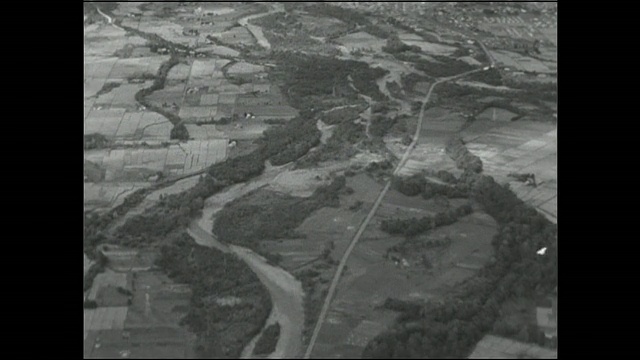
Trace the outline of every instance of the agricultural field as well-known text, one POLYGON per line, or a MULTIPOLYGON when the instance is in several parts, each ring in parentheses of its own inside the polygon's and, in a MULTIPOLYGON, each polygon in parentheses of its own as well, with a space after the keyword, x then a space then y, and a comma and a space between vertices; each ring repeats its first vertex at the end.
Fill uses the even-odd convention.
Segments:
POLYGON ((462 132, 468 149, 482 159, 484 172, 492 176, 499 182, 508 182, 513 190, 521 199, 554 218, 557 217, 557 130, 555 125, 521 120, 503 125, 496 123, 479 120, 462 132), (533 188, 508 177, 509 173, 534 173, 538 186, 533 188))
POLYGON ((129 140, 152 141, 168 141, 170 138, 170 132, 173 126, 167 119, 158 114, 150 112, 127 112, 127 110, 122 108, 102 108, 99 106, 95 106, 86 117, 85 122, 84 135, 100 134, 112 140, 129 140))
MULTIPOLYGON (((94 254, 88 247, 106 243, 136 245, 131 255, 114 248, 105 271, 97 275, 85 297, 85 358, 185 358, 242 353, 242 357, 299 357, 310 336, 336 268, 375 203, 376 209, 346 263, 313 351, 312 358, 360 358, 365 350, 385 352, 373 340, 386 331, 411 324, 414 306, 427 311, 458 296, 503 260, 506 249, 491 243, 496 235, 505 236, 506 217, 490 201, 513 205, 517 199, 500 185, 508 184, 513 193, 555 222, 557 207, 557 121, 549 120, 557 112, 555 28, 552 15, 481 11, 486 5, 443 3, 330 3, 136 2, 85 5, 85 27, 84 136, 85 210, 114 210, 105 217, 85 216, 85 272, 94 254), (425 106, 417 139, 412 143, 423 101, 432 84, 439 79, 487 66, 490 60, 478 38, 485 42, 498 68, 441 83, 425 106), (447 143, 456 136, 463 137, 459 147, 482 160, 482 175, 466 173, 459 184, 445 176, 461 177, 465 165, 447 143), (400 160, 399 176, 424 175, 428 185, 386 183, 400 160), (90 13, 90 6, 101 6, 108 15, 90 13), (407 196, 415 186, 423 186, 421 195, 407 196), (218 285, 224 296, 205 295, 218 285), (537 187, 521 179, 534 173, 537 187), (156 185, 148 191, 124 199, 139 189, 156 185), (542 40, 536 49, 527 47, 538 37, 542 40), (260 296, 243 299, 245 289, 260 296), (471 183, 488 192, 469 190, 471 183), (383 188, 386 196, 376 203, 383 188)), ((476 347, 476 356, 516 356, 485 339, 476 347)), ((413 358, 430 345, 413 344, 392 334, 388 343, 411 348, 413 358)), ((554 235, 534 217, 530 226, 544 228, 544 236, 525 243, 533 248, 554 235)), ((472 339, 450 349, 470 349, 487 331, 472 339)), ((505 319, 518 312, 497 299, 505 319)), ((518 327, 532 319, 529 311, 518 319, 518 327)), ((530 216, 516 204, 517 215, 530 216)), ((458 345, 449 333, 446 342, 458 345)))
POLYGON ((520 54, 505 50, 493 50, 491 53, 499 65, 506 67, 515 71, 520 71, 545 74, 552 74, 556 73, 556 65, 553 63, 541 61, 531 57, 524 56, 520 54))
POLYGON ((223 161, 226 157, 228 142, 225 138, 220 139, 186 141, 181 144, 174 144, 167 147, 155 148, 129 148, 105 150, 87 150, 84 157, 106 171, 104 181, 108 182, 119 181, 137 176, 151 176, 159 172, 167 174, 180 175, 203 169, 213 164, 223 161))
POLYGON ((452 46, 429 42, 425 41, 420 37, 416 41, 415 37, 406 36, 402 37, 402 35, 400 38, 403 43, 410 46, 417 46, 424 54, 431 55, 449 56, 453 54, 458 48, 452 46))
MULTIPOLYGON (((347 262, 346 269, 338 285, 337 292, 319 336, 313 354, 313 358, 335 358, 360 357, 365 346, 376 336, 394 323, 397 313, 382 307, 388 298, 421 303, 430 300, 443 299, 457 284, 469 278, 490 261, 493 252, 491 242, 497 226, 494 220, 479 210, 451 225, 440 227, 430 232, 425 238, 421 237, 412 241, 425 242, 429 239, 449 239, 450 243, 440 248, 425 250, 416 250, 387 257, 390 249, 402 243, 403 238, 386 234, 379 229, 379 223, 386 218, 408 218, 432 215, 443 210, 444 205, 417 197, 410 198, 391 190, 347 262), (425 259, 430 264, 425 268, 425 259)), ((455 206, 456 201, 451 200, 451 206, 455 206)))
POLYGON ((85 210, 103 208, 111 208, 120 205, 128 195, 132 193, 136 190, 142 188, 148 184, 146 183, 122 183, 118 184, 102 183, 96 183, 84 182, 84 202, 85 210))
POLYGON ((108 358, 123 357, 146 358, 193 358, 192 346, 195 337, 178 325, 189 303, 190 291, 187 287, 172 282, 163 274, 152 271, 117 273, 107 270, 107 273, 98 275, 88 297, 89 301, 94 299, 94 293, 102 296, 97 298, 98 309, 85 309, 85 358, 108 358), (117 297, 124 297, 124 306, 109 306, 117 297))

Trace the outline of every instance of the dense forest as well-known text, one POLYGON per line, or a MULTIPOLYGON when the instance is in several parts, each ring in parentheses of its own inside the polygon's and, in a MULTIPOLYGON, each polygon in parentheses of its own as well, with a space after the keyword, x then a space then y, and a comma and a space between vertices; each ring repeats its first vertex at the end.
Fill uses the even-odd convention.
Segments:
POLYGON ((367 63, 351 60, 344 60, 320 56, 286 52, 273 54, 278 61, 277 76, 284 79, 283 92, 289 95, 291 105, 299 109, 313 109, 318 101, 314 96, 319 96, 323 98, 332 97, 355 96, 356 94, 349 84, 349 78, 353 79, 353 84, 359 92, 377 101, 385 101, 385 96, 380 92, 376 83, 377 79, 387 74, 386 70, 379 68, 371 68, 367 63))
POLYGON ((207 358, 239 358, 242 350, 261 330, 271 310, 272 304, 267 290, 251 269, 233 254, 226 254, 212 248, 203 247, 195 244, 189 235, 183 232, 173 237, 171 243, 163 246, 156 264, 165 271, 172 280, 189 285, 192 290, 192 294, 189 311, 181 322, 197 335, 196 351, 201 356, 207 358), (235 303, 231 307, 228 303, 235 303))
POLYGON ((441 180, 448 183, 448 185, 437 184, 426 180, 425 176, 420 174, 415 174, 409 177, 395 176, 392 180, 392 184, 393 188, 405 195, 410 196, 422 195, 426 199, 439 195, 449 198, 469 198, 469 189, 466 184, 457 182, 457 179, 450 173, 445 171, 441 171, 434 175, 441 180))
POLYGON ((368 344, 363 353, 363 358, 467 358, 474 345, 486 334, 497 330, 493 327, 500 316, 500 307, 507 301, 520 298, 534 298, 546 295, 557 287, 557 227, 519 199, 506 187, 499 185, 490 177, 467 170, 462 178, 472 190, 472 195, 499 224, 500 228, 493 241, 496 261, 481 271, 478 276, 460 285, 458 291, 441 303, 429 303, 416 312, 415 307, 403 311, 393 329, 378 336, 368 344), (544 256, 537 255, 536 250, 542 247, 548 247, 544 256))
POLYGON ((482 172, 483 165, 481 159, 470 152, 465 145, 464 141, 459 137, 453 137, 447 141, 445 149, 446 153, 456 162, 456 167, 463 170, 470 170, 474 172, 478 173, 482 172))
POLYGON ((382 138, 395 124, 397 120, 397 117, 392 117, 387 115, 377 114, 373 114, 371 119, 371 123, 369 131, 373 137, 382 138))
POLYGON ((315 122, 308 118, 300 116, 293 119, 286 126, 270 128, 264 132, 263 142, 266 154, 269 158, 272 165, 277 166, 282 165, 296 160, 306 154, 312 148, 318 145, 320 141, 321 134, 317 127, 315 122))
POLYGON ((476 69, 476 68, 463 61, 457 60, 453 60, 449 57, 437 55, 430 55, 437 61, 427 61, 415 55, 413 56, 407 52, 404 52, 394 55, 401 60, 410 61, 415 62, 416 69, 422 71, 429 76, 438 78, 454 76, 476 69))
POLYGON ((266 355, 270 354, 274 352, 279 338, 280 332, 280 324, 276 322, 275 324, 270 325, 265 329, 256 343, 254 350, 254 355, 266 355))
POLYGON ((503 86, 504 82, 500 73, 496 68, 492 68, 492 69, 475 73, 468 76, 467 80, 481 82, 489 85, 498 86, 503 86))
POLYGON ((420 53, 421 49, 414 45, 408 45, 401 41, 397 35, 387 37, 386 45, 381 49, 384 51, 391 54, 396 54, 408 51, 412 51, 416 53, 420 53))
POLYGON ((84 150, 101 149, 109 146, 110 142, 104 135, 97 133, 93 133, 95 134, 90 134, 84 135, 84 150))
POLYGON ((345 188, 346 181, 345 177, 337 177, 331 184, 319 188, 308 198, 301 198, 285 195, 269 197, 268 204, 260 201, 252 201, 253 193, 229 203, 219 213, 214 223, 213 231, 221 241, 247 247, 259 251, 260 241, 297 236, 292 232, 313 212, 323 207, 330 206, 339 206, 339 196, 345 188))
POLYGON ((438 213, 434 216, 425 216, 421 218, 401 219, 389 219, 381 221, 381 230, 393 235, 398 235, 400 234, 409 237, 419 235, 440 226, 449 225, 455 223, 461 217, 471 214, 473 211, 471 204, 467 203, 455 209, 451 209, 438 213))

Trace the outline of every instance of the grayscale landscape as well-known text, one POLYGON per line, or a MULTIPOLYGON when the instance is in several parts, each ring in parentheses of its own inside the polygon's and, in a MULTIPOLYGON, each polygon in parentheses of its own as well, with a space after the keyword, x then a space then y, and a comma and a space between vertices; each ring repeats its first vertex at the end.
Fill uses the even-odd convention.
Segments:
POLYGON ((557 358, 557 2, 161 2, 84 2, 84 358, 557 358))

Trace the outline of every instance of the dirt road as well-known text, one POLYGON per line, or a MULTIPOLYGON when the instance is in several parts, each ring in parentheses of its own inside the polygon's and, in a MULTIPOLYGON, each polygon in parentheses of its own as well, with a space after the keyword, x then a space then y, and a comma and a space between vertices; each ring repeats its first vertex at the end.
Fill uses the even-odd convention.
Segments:
MULTIPOLYGON (((335 291, 347 261, 352 251, 379 207, 391 184, 389 179, 379 195, 369 213, 361 225, 344 254, 339 264, 329 288, 328 293, 319 316, 310 341, 304 356, 305 360, 311 357, 310 356, 335 293, 335 291)), ((450 77, 440 79, 432 84, 424 100, 419 114, 418 123, 413 139, 402 158, 392 174, 396 175, 406 162, 413 149, 417 143, 421 130, 424 117, 424 111, 435 86, 444 82, 454 80, 482 70, 478 69, 450 77)))
POLYGON ((109 24, 120 30, 124 30, 123 31, 125 30, 115 24, 114 22, 113 24, 113 19, 109 16, 102 12, 99 7, 96 7, 98 13, 104 17, 105 17, 109 24))

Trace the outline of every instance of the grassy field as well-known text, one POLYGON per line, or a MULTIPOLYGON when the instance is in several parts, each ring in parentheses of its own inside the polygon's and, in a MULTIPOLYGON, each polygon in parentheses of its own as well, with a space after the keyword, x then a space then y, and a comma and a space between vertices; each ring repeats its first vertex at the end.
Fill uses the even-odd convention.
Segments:
MULTIPOLYGON (((120 357, 123 350, 129 351, 131 357, 144 358, 152 357, 167 358, 190 358, 194 355, 191 348, 194 336, 178 325, 179 321, 184 315, 183 309, 188 305, 190 293, 189 289, 174 283, 161 273, 151 271, 147 272, 142 271, 127 274, 130 284, 126 287, 133 290, 132 301, 129 306, 119 307, 100 307, 94 310, 85 310, 85 357, 91 358, 120 357)), ((98 282, 94 286, 101 289, 105 289, 105 284, 98 282)))
MULTIPOLYGON (((439 212, 448 207, 454 207, 465 200, 450 200, 449 206, 433 199, 426 200, 421 197, 408 197, 392 190, 388 194, 379 210, 350 257, 325 323, 322 328, 312 357, 359 357, 368 342, 394 323, 397 313, 382 307, 388 298, 420 303, 429 300, 441 299, 453 289, 455 285, 471 277, 490 260, 493 252, 491 242, 497 226, 490 217, 478 210, 454 224, 437 228, 426 235, 411 239, 412 243, 428 242, 433 239, 448 239, 446 245, 434 248, 408 247, 405 252, 392 252, 393 256, 389 256, 389 250, 406 242, 403 238, 391 236, 380 231, 378 223, 389 217, 418 217, 439 212)), ((330 219, 316 219, 318 226, 330 219)), ((366 184, 360 187, 368 188, 366 184)))

